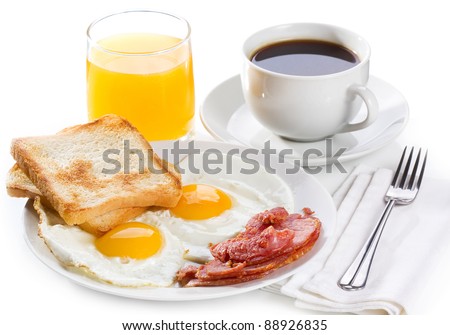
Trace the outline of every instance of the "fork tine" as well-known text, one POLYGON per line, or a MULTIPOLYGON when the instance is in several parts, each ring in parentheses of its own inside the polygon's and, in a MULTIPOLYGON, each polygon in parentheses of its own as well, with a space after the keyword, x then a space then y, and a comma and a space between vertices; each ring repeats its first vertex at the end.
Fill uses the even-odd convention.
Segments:
POLYGON ((428 151, 428 149, 425 153, 424 161, 423 161, 421 170, 417 184, 417 188, 421 188, 420 187, 424 173, 427 159, 428 151))
MULTIPOLYGON (((412 190, 416 181, 416 175, 418 167, 420 160, 421 152, 421 148, 420 148, 417 156, 415 162, 410 178, 407 188, 411 190, 412 190)), ((417 186, 417 183, 416 184, 417 186)))
POLYGON ((405 189, 406 183, 408 176, 411 163, 412 159, 412 156, 414 151, 414 147, 412 147, 406 164, 404 169, 402 173, 402 177, 401 181, 399 185, 400 188, 405 189))
POLYGON ((402 154, 401 158, 394 176, 391 185, 395 188, 399 177, 401 168, 402 168, 403 162, 407 148, 406 145, 405 147, 402 154))

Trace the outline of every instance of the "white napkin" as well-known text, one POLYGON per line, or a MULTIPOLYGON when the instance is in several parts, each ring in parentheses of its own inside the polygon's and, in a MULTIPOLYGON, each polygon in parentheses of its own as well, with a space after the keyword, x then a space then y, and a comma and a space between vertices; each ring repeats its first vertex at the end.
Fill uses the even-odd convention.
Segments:
POLYGON ((383 312, 391 314, 414 313, 415 304, 420 300, 420 294, 450 241, 450 183, 425 177, 422 183, 422 187, 415 201, 409 206, 395 206, 383 232, 373 263, 366 288, 359 291, 344 291, 338 287, 337 282, 357 254, 375 225, 385 205, 384 196, 392 178, 392 171, 384 169, 374 170, 364 166, 358 166, 333 196, 338 211, 336 229, 334 234, 312 262, 305 264, 300 272, 287 281, 281 288, 281 293, 296 298, 296 307, 328 312, 372 313, 383 312))

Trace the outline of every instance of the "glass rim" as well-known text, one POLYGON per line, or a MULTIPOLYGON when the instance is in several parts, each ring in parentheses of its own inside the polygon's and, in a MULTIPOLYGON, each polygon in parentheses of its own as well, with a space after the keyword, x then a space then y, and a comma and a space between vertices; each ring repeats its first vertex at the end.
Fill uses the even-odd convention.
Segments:
POLYGON ((146 56, 159 55, 170 52, 177 49, 190 40, 191 32, 191 28, 189 22, 184 18, 168 12, 144 9, 134 9, 111 13, 107 15, 93 21, 88 27, 86 33, 88 44, 106 53, 118 55, 123 56, 146 56), (187 31, 185 36, 178 42, 172 46, 167 48, 156 51, 148 52, 138 52, 130 53, 118 51, 110 50, 103 47, 93 40, 91 34, 92 29, 99 23, 102 21, 115 16, 129 13, 147 13, 160 14, 174 18, 182 22, 186 25, 187 31))

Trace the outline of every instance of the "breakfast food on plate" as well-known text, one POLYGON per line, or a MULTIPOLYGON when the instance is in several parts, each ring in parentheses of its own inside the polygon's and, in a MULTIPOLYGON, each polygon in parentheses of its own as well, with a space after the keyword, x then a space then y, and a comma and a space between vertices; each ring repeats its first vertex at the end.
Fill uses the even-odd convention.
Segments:
POLYGON ((245 226, 245 230, 233 238, 214 245, 209 248, 215 259, 201 266, 188 265, 179 271, 177 278, 182 285, 187 287, 204 286, 215 286, 241 283, 263 277, 275 270, 294 261, 309 251, 314 245, 320 234, 321 223, 319 219, 315 217, 310 209, 305 208, 302 214, 290 214, 283 208, 278 207, 258 214, 252 217, 245 226))
MULTIPOLYGON (((7 180, 7 191, 11 196, 34 198, 34 205, 39 217, 38 234, 52 253, 64 267, 100 281, 124 287, 156 286, 160 287, 181 286, 187 287, 227 285, 239 283, 263 277, 276 269, 292 262, 310 250, 319 236, 321 224, 309 209, 304 209, 302 214, 288 214, 287 210, 277 206, 284 206, 291 211, 293 207, 292 192, 279 177, 262 173, 244 177, 227 174, 226 170, 213 174, 202 171, 194 172, 184 167, 188 160, 180 162, 179 168, 185 171, 181 185, 181 176, 172 165, 161 160, 142 136, 129 122, 119 116, 107 115, 93 122, 64 129, 55 135, 14 139, 10 150, 17 163, 10 169, 7 180), (259 187, 264 179, 264 188, 259 187)), ((231 163, 242 164, 240 158, 232 157, 231 163)), ((201 155, 197 155, 192 158, 198 163, 201 155)))
MULTIPOLYGON (((141 214, 147 210, 147 207, 130 207, 128 208, 121 208, 114 210, 93 218, 86 222, 78 225, 83 229, 93 234, 98 236, 109 230, 110 228, 127 221, 141 214)), ((7 177, 6 185, 8 194, 13 197, 22 197, 34 199, 38 196, 40 197, 40 202, 49 209, 53 209, 51 205, 42 194, 39 190, 19 167, 16 163, 10 170, 7 177)))
POLYGON ((101 237, 97 238, 76 226, 68 226, 59 218, 51 215, 41 204, 37 197, 34 206, 38 212, 40 221, 38 232, 57 259, 66 267, 77 270, 90 277, 118 286, 134 287, 145 286, 159 286, 163 287, 172 285, 176 274, 183 263, 184 249, 178 239, 172 235, 164 225, 159 225, 152 222, 146 222, 145 218, 139 217, 133 221, 116 227, 101 237))
POLYGON ((164 208, 148 211, 147 215, 151 217, 153 221, 163 224, 176 236, 181 240, 187 251, 185 258, 192 261, 204 263, 212 258, 208 245, 217 243, 233 237, 243 230, 247 221, 251 216, 268 208, 272 208, 281 204, 282 200, 270 194, 263 194, 242 181, 231 180, 222 175, 210 175, 203 173, 192 175, 186 173, 183 177, 184 184, 182 197, 175 208, 164 208))
MULTIPOLYGON (((125 119, 112 115, 107 115, 97 120, 86 124, 68 128, 55 135, 14 139, 11 146, 11 152, 20 168, 30 179, 44 197, 69 225, 79 225, 111 211, 123 208, 157 206, 172 207, 176 205, 181 195, 181 186, 180 175, 171 168, 163 163, 140 133, 125 119), (121 168, 113 173, 104 173, 111 170, 112 161, 114 166, 121 168), (159 172, 153 174, 147 164, 159 172), (105 153, 115 154, 105 158, 105 153)), ((113 227, 101 227, 109 229, 113 227)))

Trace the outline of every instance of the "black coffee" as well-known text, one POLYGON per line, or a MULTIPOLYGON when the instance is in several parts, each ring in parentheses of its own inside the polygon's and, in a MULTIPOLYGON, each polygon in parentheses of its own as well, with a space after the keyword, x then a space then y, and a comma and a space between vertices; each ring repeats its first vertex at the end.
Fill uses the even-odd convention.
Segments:
POLYGON ((269 45, 260 49, 251 57, 251 61, 260 67, 274 72, 291 75, 312 76, 325 75, 344 71, 353 67, 360 62, 356 54, 343 46, 331 42, 316 40, 290 40, 269 45))

